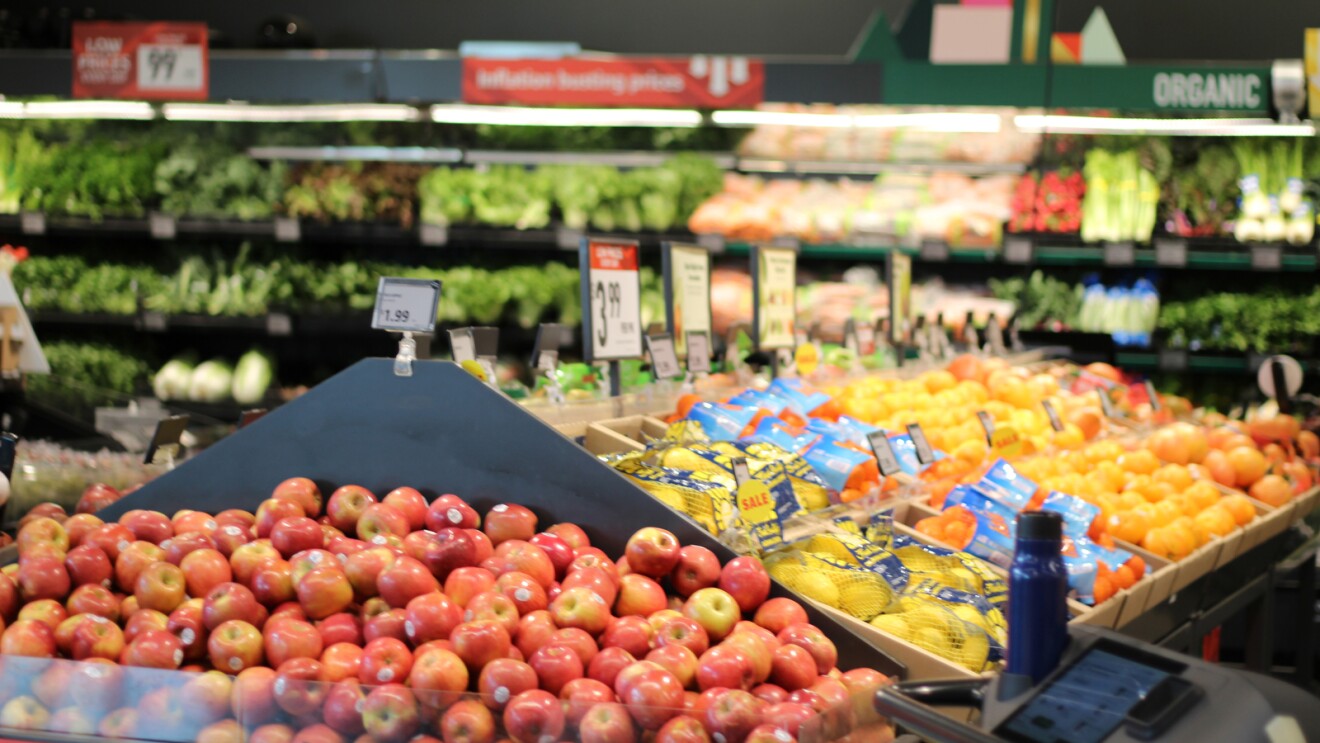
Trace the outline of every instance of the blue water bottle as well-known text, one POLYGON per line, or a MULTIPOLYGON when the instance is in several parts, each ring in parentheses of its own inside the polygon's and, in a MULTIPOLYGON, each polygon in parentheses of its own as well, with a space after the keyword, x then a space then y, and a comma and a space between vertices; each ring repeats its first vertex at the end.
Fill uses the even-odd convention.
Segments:
POLYGON ((1051 512, 1025 512, 1017 516, 1014 558, 1009 571, 1007 672, 1030 677, 1033 685, 1038 683, 1056 667, 1068 642, 1066 601, 1067 591, 1067 574, 1062 558, 1062 520, 1059 514, 1051 512))

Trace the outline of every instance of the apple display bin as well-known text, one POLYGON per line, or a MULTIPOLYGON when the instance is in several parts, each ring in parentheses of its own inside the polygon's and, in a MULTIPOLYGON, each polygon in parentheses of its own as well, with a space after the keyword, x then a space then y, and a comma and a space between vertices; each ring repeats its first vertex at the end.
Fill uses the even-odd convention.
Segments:
MULTIPOLYGON (((484 706, 493 700, 480 694, 405 689, 396 684, 385 694, 372 696, 381 687, 268 677, 260 684, 223 674, 166 670, 57 659, 5 656, 0 659, 0 718, 9 726, 0 728, 0 740, 22 739, 67 742, 113 739, 177 743, 242 743, 263 726, 287 726, 295 733, 302 731, 308 741, 352 741, 365 731, 351 721, 362 698, 373 697, 361 711, 375 725, 388 716, 395 728, 372 728, 378 743, 403 743, 418 733, 438 737, 441 714, 461 702, 484 706), (362 691, 361 697, 351 691, 355 686, 362 691)), ((797 739, 803 743, 821 743, 843 739, 871 742, 893 740, 892 726, 875 711, 870 693, 858 693, 802 724, 797 739)), ((632 707, 633 715, 651 715, 655 721, 673 716, 678 708, 632 707)), ((575 728, 567 723, 555 741, 577 741, 575 728)), ((501 727, 501 711, 492 711, 495 727, 501 727)))

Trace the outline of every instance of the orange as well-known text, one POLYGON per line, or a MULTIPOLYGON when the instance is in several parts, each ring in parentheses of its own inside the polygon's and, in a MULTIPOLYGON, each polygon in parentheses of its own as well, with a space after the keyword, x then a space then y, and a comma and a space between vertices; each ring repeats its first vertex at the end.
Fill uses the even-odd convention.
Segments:
POLYGON ((1122 382, 1122 377, 1121 372, 1110 364, 1097 362, 1086 365, 1084 368, 1087 372, 1114 382, 1122 382))
POLYGON ((1234 531, 1237 527, 1234 517, 1226 508, 1220 505, 1215 505, 1199 513, 1194 519, 1196 526, 1204 529, 1213 535, 1223 537, 1234 531))
POLYGON ((1126 453, 1118 457, 1118 464, 1125 470, 1137 474, 1152 474, 1160 465, 1158 458, 1148 450, 1138 450, 1126 453))
POLYGON ((1287 480, 1279 475, 1271 474, 1262 477, 1250 486, 1249 495, 1253 498, 1275 508, 1281 507, 1292 498, 1292 490, 1287 480))
POLYGON ((1235 483, 1238 487, 1247 488, 1266 475, 1269 463, 1263 454, 1252 446, 1239 446, 1229 450, 1226 456, 1235 473, 1235 483))
POLYGON ((1240 494, 1232 494, 1223 497, 1218 504, 1229 512, 1237 525, 1241 526, 1251 522, 1256 516, 1256 510, 1250 499, 1240 494))
POLYGON ((1190 487, 1194 481, 1190 472, 1187 467, 1175 464, 1171 464, 1158 468, 1152 476, 1155 481, 1167 483, 1177 490, 1182 491, 1190 487))
POLYGON ((1188 555, 1197 548, 1196 538, 1192 528, 1183 524, 1170 524, 1165 530, 1168 543, 1175 560, 1180 560, 1188 555))
POLYGON ((1094 581, 1093 586, 1093 591, 1094 603, 1098 605, 1111 598, 1117 592, 1109 577, 1097 576, 1094 581))
POLYGON ((1137 511, 1124 511, 1116 514, 1109 519, 1108 532, 1116 539, 1136 544, 1142 542, 1151 526, 1150 519, 1145 513, 1137 511))
POLYGON ((1205 509, 1219 502, 1220 497, 1220 493, 1211 483, 1204 481, 1194 483, 1183 492, 1184 497, 1197 504, 1199 509, 1205 509))
POLYGON ((921 379, 927 391, 933 394, 953 388, 958 383, 958 378, 953 374, 945 370, 935 370, 923 375, 921 379))
POLYGON ((948 366, 948 371, 959 380, 978 380, 981 376, 981 362, 978 357, 968 354, 964 354, 954 359, 948 366))
POLYGON ((1168 538, 1168 532, 1163 527, 1149 530, 1142 541, 1141 546, 1148 551, 1162 558, 1176 560, 1172 545, 1172 541, 1168 538))
POLYGON ((1224 452, 1220 450, 1211 450, 1204 459, 1202 464, 1212 479, 1219 484, 1230 487, 1235 486, 1236 476, 1236 471, 1224 452))
POLYGON ((1103 421, 1100 411, 1094 408, 1082 408, 1071 413, 1068 417, 1068 422, 1077 426, 1082 432, 1085 439, 1090 440, 1099 435, 1103 421))

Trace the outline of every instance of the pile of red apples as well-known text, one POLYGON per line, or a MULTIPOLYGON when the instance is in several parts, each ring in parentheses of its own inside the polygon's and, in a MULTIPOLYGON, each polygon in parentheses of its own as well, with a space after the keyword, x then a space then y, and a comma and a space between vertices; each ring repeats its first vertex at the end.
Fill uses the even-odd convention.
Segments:
POLYGON ((416 490, 403 486, 380 498, 356 484, 340 487, 324 502, 315 482, 295 477, 280 484, 255 512, 131 511, 110 524, 93 514, 41 510, 24 520, 16 539, 19 559, 0 574, 0 727, 204 743, 434 743, 552 742, 617 743, 790 743, 797 740, 888 741, 891 731, 874 715, 869 699, 889 679, 870 668, 839 672, 836 648, 793 599, 769 598, 771 579, 756 558, 740 557, 722 565, 714 553, 652 526, 635 532, 616 560, 591 544, 584 529, 567 522, 540 529, 536 514, 519 504, 494 505, 483 517, 458 495, 442 495, 430 503, 416 490))

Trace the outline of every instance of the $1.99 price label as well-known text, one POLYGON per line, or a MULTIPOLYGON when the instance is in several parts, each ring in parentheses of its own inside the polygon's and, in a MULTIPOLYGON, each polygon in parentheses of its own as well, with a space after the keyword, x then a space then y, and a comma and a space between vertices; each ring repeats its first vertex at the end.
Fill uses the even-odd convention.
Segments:
POLYGON ((639 247, 633 243, 585 241, 581 258, 582 266, 585 348, 589 349, 588 361, 616 360, 641 357, 643 353, 643 338, 640 308, 639 247))
POLYGON ((381 277, 372 322, 372 328, 398 332, 432 333, 434 329, 441 286, 441 281, 434 280, 381 277))

